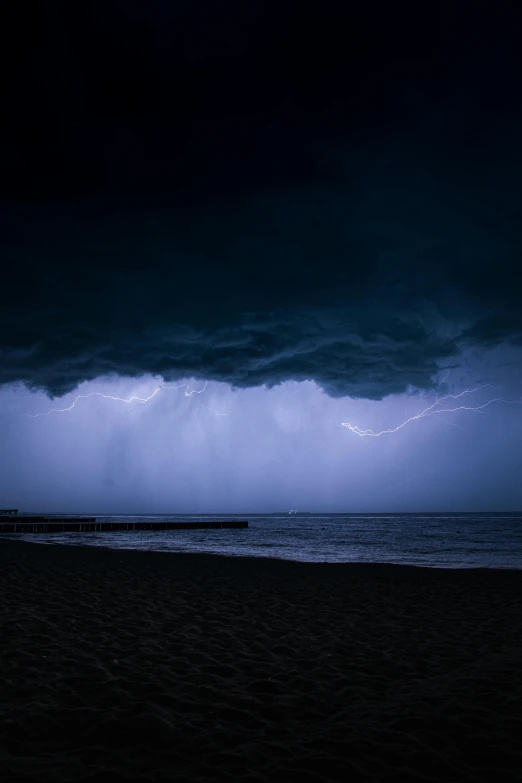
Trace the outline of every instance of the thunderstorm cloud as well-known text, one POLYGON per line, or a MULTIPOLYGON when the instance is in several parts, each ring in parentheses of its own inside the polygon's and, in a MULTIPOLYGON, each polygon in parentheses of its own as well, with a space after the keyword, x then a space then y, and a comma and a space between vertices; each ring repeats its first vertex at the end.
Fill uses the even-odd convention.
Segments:
POLYGON ((416 33, 399 25, 392 7, 373 15, 369 4, 266 2, 195 3, 183 9, 159 0, 147 4, 106 0, 79 6, 60 2, 36 9, 30 29, 22 11, 13 11, 10 33, 19 44, 16 63, 26 88, 7 90, 2 158, 2 307, 0 311, 0 385, 20 381, 59 397, 86 381, 113 374, 209 379, 240 388, 313 379, 329 396, 377 399, 413 388, 431 389, 438 369, 456 363, 464 350, 522 344, 522 311, 519 302, 522 274, 521 109, 511 87, 517 59, 517 11, 494 7, 507 26, 502 45, 489 38, 490 20, 476 12, 471 19, 461 4, 435 3, 413 23, 416 33))

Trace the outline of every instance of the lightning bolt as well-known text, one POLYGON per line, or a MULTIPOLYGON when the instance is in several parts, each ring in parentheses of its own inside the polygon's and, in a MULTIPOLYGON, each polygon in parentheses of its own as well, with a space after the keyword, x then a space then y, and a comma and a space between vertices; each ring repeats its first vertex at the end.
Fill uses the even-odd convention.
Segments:
POLYGON ((444 418, 439 416, 436 416, 439 420, 451 426, 462 429, 463 431, 467 431, 465 428, 458 424, 454 422, 451 422, 444 418))
POLYGON ((209 406, 203 405, 200 403, 198 403, 200 407, 205 408, 209 410, 217 416, 225 416, 228 414, 224 413, 215 411, 214 409, 209 406))
MULTIPOLYGON (((191 389, 189 384, 181 384, 173 386, 159 386, 147 397, 132 396, 128 397, 120 397, 102 393, 103 392, 91 392, 87 394, 77 396, 69 406, 60 409, 56 407, 45 412, 33 414, 16 414, 19 416, 33 418, 45 417, 55 413, 64 413, 72 411, 80 400, 84 400, 93 397, 98 397, 131 405, 129 412, 138 404, 144 405, 151 401, 160 391, 166 391, 185 388, 184 396, 189 397, 195 394, 203 394, 209 381, 205 381, 203 388, 199 390, 191 389)), ((226 413, 219 413, 208 406, 200 405, 200 407, 206 407, 218 416, 226 416, 226 413)))
POLYGON ((481 413, 484 409, 495 403, 501 402, 508 404, 515 404, 522 405, 522 399, 518 400, 509 400, 499 397, 493 398, 488 400, 482 404, 474 406, 460 405, 455 405, 448 407, 438 407, 448 400, 458 400, 462 398, 466 395, 472 394, 486 387, 495 388, 490 384, 484 384, 471 389, 467 389, 457 394, 449 394, 437 399, 433 403, 417 414, 407 419, 395 427, 376 432, 370 429, 362 429, 358 426, 347 422, 342 422, 340 426, 345 427, 360 437, 379 437, 386 434, 396 433, 407 425, 414 421, 432 416, 443 419, 439 414, 453 413, 461 411, 468 411, 481 413))

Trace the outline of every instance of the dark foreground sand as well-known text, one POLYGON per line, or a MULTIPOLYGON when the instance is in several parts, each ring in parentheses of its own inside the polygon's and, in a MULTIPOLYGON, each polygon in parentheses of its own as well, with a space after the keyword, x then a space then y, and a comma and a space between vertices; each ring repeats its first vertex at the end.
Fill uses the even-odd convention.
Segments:
POLYGON ((0 779, 48 781, 194 780, 211 781, 454 781, 519 781, 521 772, 522 572, 445 571, 382 565, 312 565, 275 561, 42 546, 1 540, 0 545, 0 689, 0 779))

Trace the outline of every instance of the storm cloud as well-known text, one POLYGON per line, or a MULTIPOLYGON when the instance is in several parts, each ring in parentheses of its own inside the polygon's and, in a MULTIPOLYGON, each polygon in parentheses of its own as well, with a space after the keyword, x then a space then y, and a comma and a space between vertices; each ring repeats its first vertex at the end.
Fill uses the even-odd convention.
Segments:
POLYGON ((502 42, 491 35, 493 20, 470 12, 467 3, 432 3, 432 16, 416 17, 414 6, 404 6, 408 25, 396 10, 341 3, 195 3, 182 11, 158 0, 146 4, 107 0, 79 8, 60 2, 38 7, 31 22, 14 16, 8 32, 19 44, 7 106, 2 162, 2 307, 0 311, 0 385, 20 381, 59 397, 86 381, 109 375, 212 379, 238 388, 312 379, 331 396, 377 399, 413 388, 434 389, 438 368, 458 362, 463 350, 522 344, 521 282, 522 206, 521 111, 512 88, 517 59, 517 11, 495 6, 495 24, 505 25, 502 42))

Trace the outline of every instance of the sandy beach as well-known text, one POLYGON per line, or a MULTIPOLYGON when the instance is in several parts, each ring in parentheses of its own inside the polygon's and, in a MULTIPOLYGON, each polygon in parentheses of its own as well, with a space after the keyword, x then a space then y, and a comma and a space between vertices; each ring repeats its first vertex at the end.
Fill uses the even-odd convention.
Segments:
POLYGON ((198 555, 183 555, 39 545, 3 540, 0 544, 0 660, 0 776, 2 780, 77 781, 175 780, 196 781, 408 781, 519 781, 522 761, 519 739, 522 734, 522 571, 452 571, 385 565, 311 564, 198 555))

